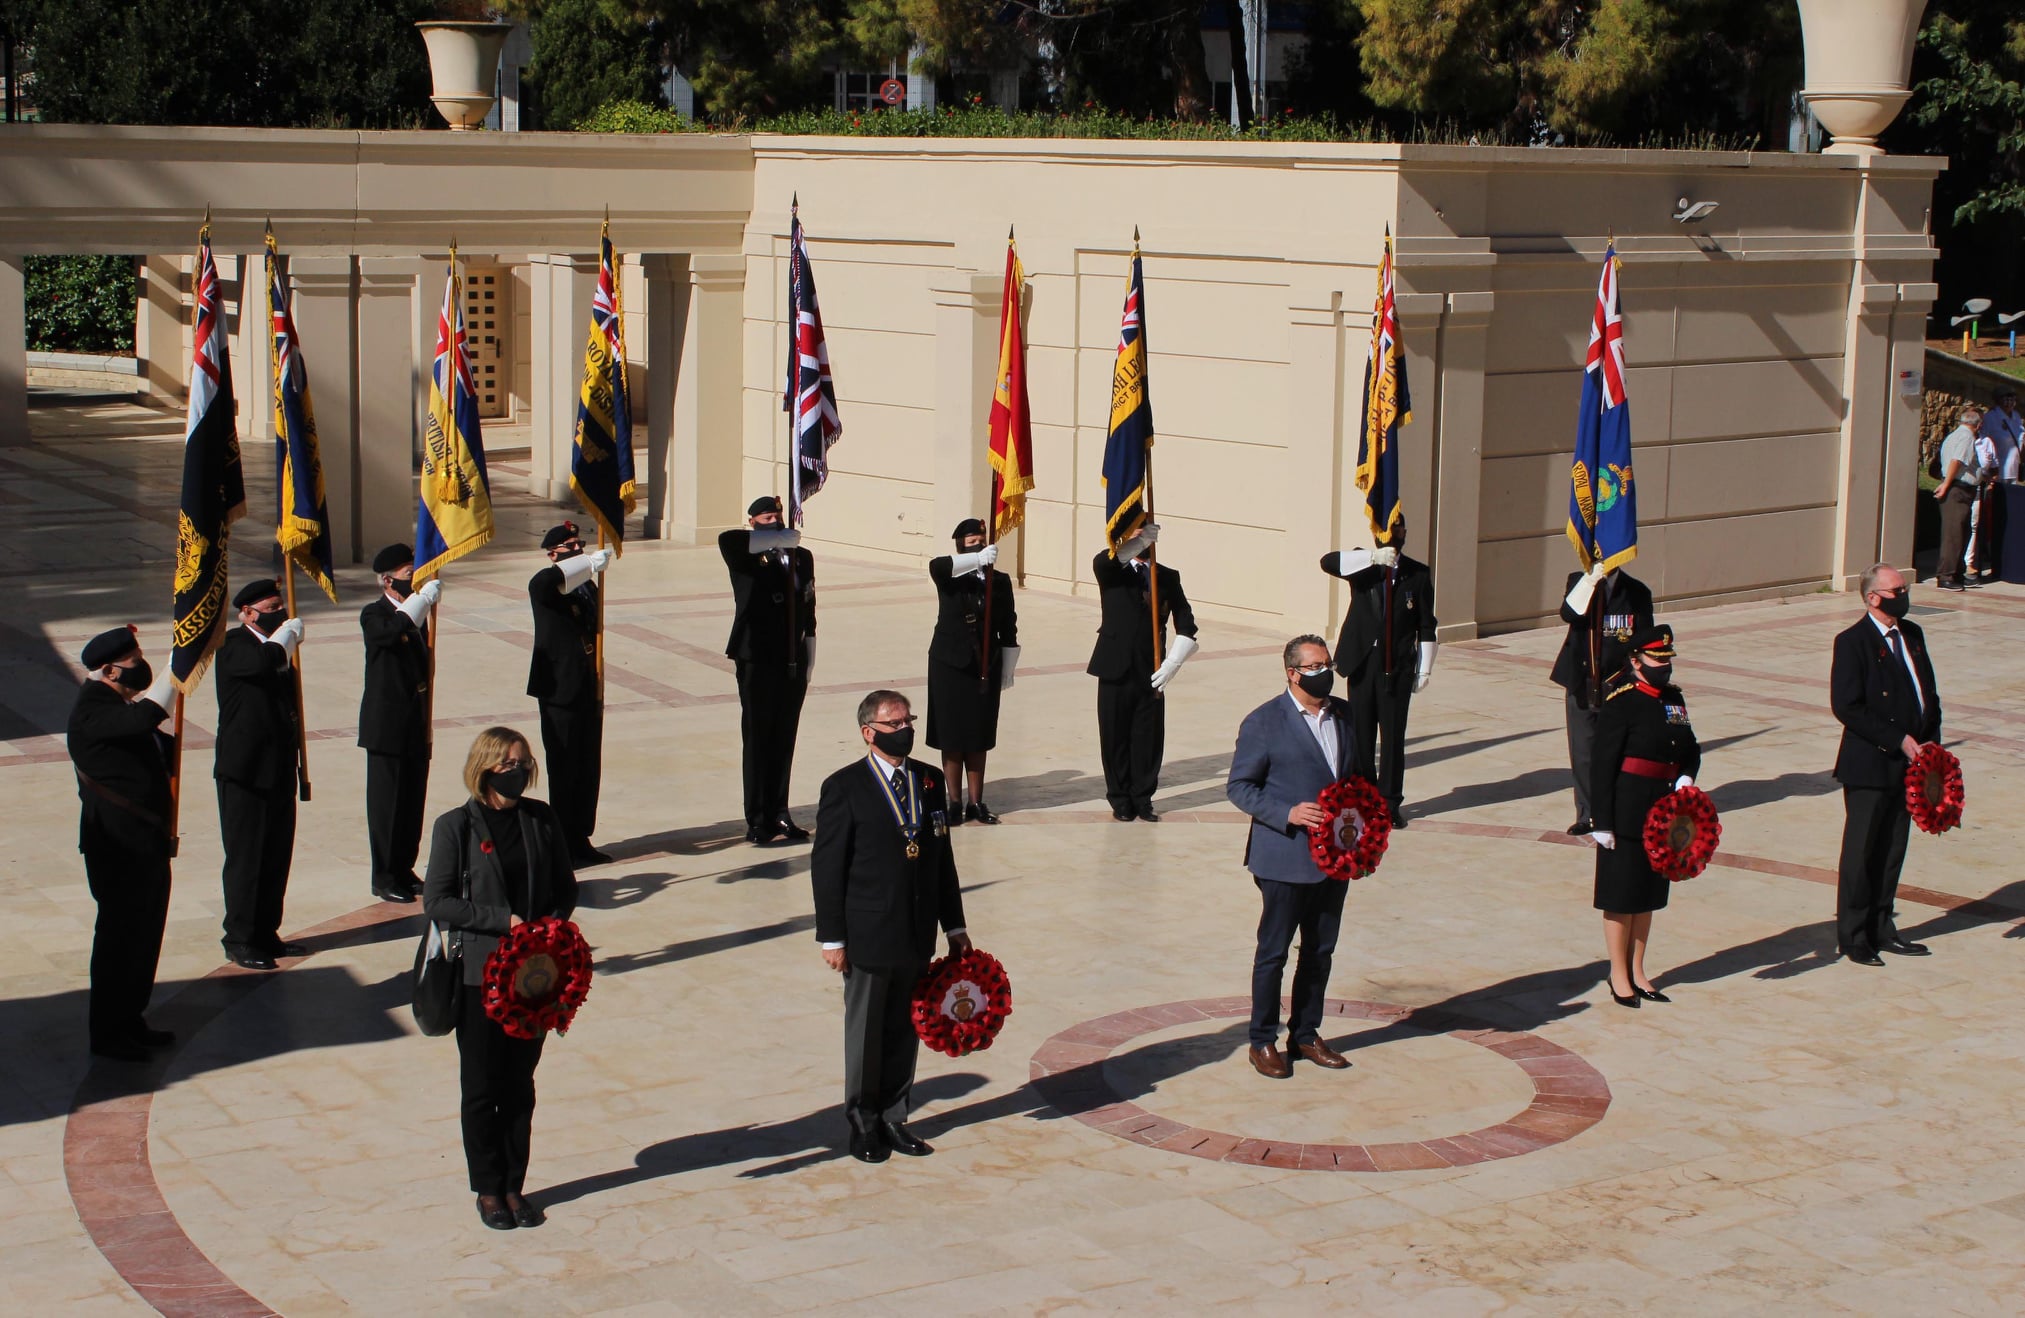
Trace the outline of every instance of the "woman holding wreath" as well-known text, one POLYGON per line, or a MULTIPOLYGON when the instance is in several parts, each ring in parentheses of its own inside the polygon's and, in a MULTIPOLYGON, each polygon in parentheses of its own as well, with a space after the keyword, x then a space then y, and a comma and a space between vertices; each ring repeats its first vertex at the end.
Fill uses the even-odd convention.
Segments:
POLYGON ((499 1231, 541 1225, 543 1212, 523 1197, 535 1100, 534 1076, 544 1038, 514 1039, 486 1014, 483 985, 485 961, 512 926, 546 917, 569 918, 578 894, 566 839, 549 804, 523 795, 539 774, 528 740, 516 730, 496 726, 480 733, 468 753, 462 777, 471 799, 435 820, 423 893, 424 915, 447 930, 461 950, 463 987, 456 1033, 460 1056, 462 1132, 470 1183, 483 1224, 499 1231))
POLYGON ((985 804, 982 796, 987 753, 995 746, 1002 690, 1012 685, 1019 652, 1014 594, 1010 578, 993 570, 999 549, 986 543, 985 523, 973 518, 959 522, 952 535, 957 553, 932 559, 928 570, 938 592, 939 610, 929 653, 926 743, 939 751, 948 788, 949 823, 999 824, 999 819, 985 804), (967 778, 968 804, 962 801, 967 778))
POLYGON ((1611 993, 1617 1005, 1636 1008, 1644 1001, 1667 1003, 1670 999, 1654 987, 1643 968, 1653 913, 1667 905, 1671 882, 1651 864, 1643 841, 1648 814, 1660 799, 1695 780, 1701 755, 1681 691, 1671 683, 1675 641, 1670 626, 1649 624, 1632 635, 1628 667, 1606 685, 1594 742, 1590 799, 1597 828, 1588 835, 1598 845, 1593 906, 1604 913, 1611 993))

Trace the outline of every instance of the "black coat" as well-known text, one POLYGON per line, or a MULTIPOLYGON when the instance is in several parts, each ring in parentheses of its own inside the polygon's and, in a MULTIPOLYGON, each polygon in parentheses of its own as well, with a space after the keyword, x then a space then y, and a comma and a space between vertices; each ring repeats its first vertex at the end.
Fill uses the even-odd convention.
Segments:
MULTIPOLYGON (((974 676, 978 674, 979 649, 984 630, 985 582, 974 573, 953 576, 951 556, 932 558, 927 568, 938 592, 938 614, 929 652, 931 659, 974 676)), ((1016 609, 1012 581, 1007 574, 995 571, 990 574, 992 601, 990 615, 992 635, 992 669, 998 671, 998 653, 1005 647, 1018 647, 1016 609)))
POLYGON ((214 778, 261 790, 292 789, 296 781, 298 724, 294 679, 288 653, 281 645, 271 643, 243 625, 229 630, 215 653, 212 672, 220 710, 214 755, 214 778))
MULTIPOLYGON (((1333 552, 1321 558, 1321 570, 1349 581, 1352 589, 1350 605, 1340 629, 1335 655, 1336 670, 1352 683, 1361 679, 1368 664, 1378 663, 1377 672, 1383 672, 1381 653, 1385 630, 1386 568, 1373 566, 1349 575, 1339 571, 1340 556, 1333 552)), ((1436 623, 1432 577, 1427 565, 1402 555, 1394 570, 1391 591, 1393 672, 1410 673, 1417 669, 1419 643, 1436 641, 1436 623)))
MULTIPOLYGON (((1092 570, 1099 587, 1101 614, 1097 639, 1086 672, 1108 682, 1151 677, 1154 671, 1151 607, 1136 567, 1116 561, 1108 551, 1101 551, 1094 557, 1092 570)), ((1177 570, 1163 564, 1157 568, 1158 597, 1164 641, 1170 620, 1176 633, 1193 638, 1199 632, 1177 570)))
MULTIPOLYGON (((1601 661, 1597 676, 1604 680, 1624 670, 1628 666, 1630 637, 1638 630, 1653 624, 1653 600, 1649 587, 1620 568, 1597 586, 1596 597, 1602 601, 1600 643, 1601 661)), ((1591 611, 1577 614, 1567 607, 1566 596, 1583 574, 1569 573, 1559 613, 1569 628, 1550 675, 1553 682, 1574 694, 1585 709, 1589 702, 1591 618, 1597 607, 1593 599, 1591 611)))
POLYGON ((946 797, 940 770, 911 759, 904 762, 921 787, 920 858, 908 861, 903 837, 887 798, 868 760, 857 760, 827 777, 821 788, 811 866, 818 941, 844 943, 850 963, 876 969, 899 969, 922 966, 933 958, 937 931, 965 928, 958 874, 946 829, 946 797))
POLYGON ((755 555, 749 548, 750 530, 734 529, 721 533, 718 541, 721 555, 729 572, 735 600, 735 615, 725 654, 734 660, 781 665, 805 662, 800 640, 815 635, 816 617, 813 556, 804 548, 755 555), (801 596, 793 609, 794 647, 790 647, 790 594, 797 587, 801 596), (783 553, 791 553, 794 566, 792 586, 783 553))
POLYGON ((371 753, 413 755, 424 753, 430 746, 428 720, 430 669, 427 641, 423 631, 383 595, 361 609, 360 624, 365 646, 365 675, 359 719, 358 745, 371 753))
POLYGON ((92 678, 82 685, 68 722, 67 747, 80 780, 80 851, 116 848, 159 859, 172 854, 168 824, 171 802, 168 762, 169 740, 156 729, 167 713, 151 700, 139 699, 129 702, 103 682, 92 678), (86 785, 85 777, 104 791, 86 785), (109 799, 105 793, 118 797, 122 804, 109 799))
POLYGON ((598 587, 590 581, 569 592, 562 591, 563 568, 553 564, 532 576, 528 588, 534 623, 534 644, 526 693, 544 703, 569 706, 595 706, 600 700, 595 655, 599 626, 598 587))
POLYGON ((1682 692, 1675 686, 1647 687, 1626 672, 1611 680, 1600 710, 1593 744, 1590 799, 1595 827, 1615 833, 1615 849, 1598 850, 1595 908, 1625 915, 1663 908, 1667 903, 1670 881, 1653 869, 1644 847, 1644 827, 1653 804, 1672 791, 1676 775, 1698 776, 1701 756, 1682 692), (1662 779, 1623 771, 1627 756, 1677 766, 1674 774, 1662 779))
POLYGON ((428 919, 456 933, 461 942, 465 984, 481 984, 485 962, 509 928, 512 904, 507 883, 525 884, 523 908, 531 919, 552 916, 569 919, 577 903, 577 883, 568 858, 568 847, 552 809, 539 799, 522 798, 517 808, 529 873, 506 876, 476 800, 470 800, 438 817, 434 824, 423 890, 423 912, 428 919), (463 896, 467 874, 470 897, 463 896))
POLYGON ((1891 653, 1887 639, 1868 615, 1835 637, 1831 670, 1831 709, 1843 728, 1833 777, 1848 788, 1902 789, 1908 763, 1901 746, 1906 735, 1921 743, 1937 742, 1941 736, 1942 709, 1933 670, 1920 626, 1905 620, 1896 624, 1919 679, 1924 708, 1916 697, 1904 664, 1891 653))

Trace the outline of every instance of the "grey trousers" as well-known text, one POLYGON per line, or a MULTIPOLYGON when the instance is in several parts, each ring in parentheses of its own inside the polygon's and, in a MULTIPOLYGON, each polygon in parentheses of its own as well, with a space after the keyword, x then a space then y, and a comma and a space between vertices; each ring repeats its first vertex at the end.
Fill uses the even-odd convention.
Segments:
POLYGON ((845 1115, 854 1128, 867 1128, 878 1120, 901 1122, 908 1117, 919 1044, 912 1020, 912 992, 921 972, 919 966, 894 969, 860 967, 854 963, 844 977, 845 1045, 845 1115))
POLYGON ((1572 692, 1565 695, 1567 737, 1571 770, 1573 774, 1577 821, 1591 819, 1590 793, 1592 762, 1591 752, 1598 716, 1596 709, 1581 706, 1572 692))

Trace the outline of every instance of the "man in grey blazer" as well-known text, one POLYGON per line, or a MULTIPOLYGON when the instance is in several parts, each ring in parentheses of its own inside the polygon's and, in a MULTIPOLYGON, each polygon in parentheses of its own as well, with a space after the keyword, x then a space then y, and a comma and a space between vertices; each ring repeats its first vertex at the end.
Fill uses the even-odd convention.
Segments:
POLYGON ((1291 1075, 1291 1057, 1277 1048, 1282 977, 1295 931, 1301 939, 1291 998, 1289 1050, 1319 1066, 1339 1070, 1350 1064, 1319 1037, 1327 983, 1348 884, 1327 879, 1310 854, 1307 830, 1324 822, 1317 800, 1324 788, 1350 775, 1355 743, 1351 708, 1330 694, 1334 676, 1329 648, 1320 636, 1304 635, 1289 641, 1282 652, 1286 689, 1250 713, 1241 725, 1227 783, 1227 799, 1251 817, 1245 860, 1263 899, 1253 974, 1249 1060, 1261 1075, 1277 1079, 1291 1075))

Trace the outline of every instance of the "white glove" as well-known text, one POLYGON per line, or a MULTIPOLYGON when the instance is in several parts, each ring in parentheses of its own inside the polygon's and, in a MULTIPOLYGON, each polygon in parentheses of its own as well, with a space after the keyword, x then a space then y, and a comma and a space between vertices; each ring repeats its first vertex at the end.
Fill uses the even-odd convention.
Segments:
POLYGON ((959 553, 952 556, 952 574, 958 576, 994 566, 998 556, 998 546, 993 543, 974 553, 959 553))
POLYGON ((1335 550, 1338 560, 1337 575, 1347 577, 1363 571, 1373 565, 1373 551, 1365 548, 1335 550))
POLYGON ((1021 651, 1020 646, 1006 646, 1001 649, 1001 691, 1009 689, 1014 685, 1016 668, 1021 651))
POLYGON ((586 556, 592 561, 595 572, 602 573, 608 570, 616 558, 616 550, 609 548, 599 548, 586 556))
POLYGON ((1573 588, 1568 592, 1565 601, 1570 611, 1578 614, 1585 613, 1588 609, 1599 579, 1592 570, 1577 579, 1573 588))
POLYGON ((272 635, 265 638, 265 643, 277 645, 292 659, 304 635, 304 623, 300 617, 293 617, 282 623, 272 635))
POLYGON ((773 527, 751 529, 749 536, 749 547, 751 552, 758 554, 800 547, 801 533, 796 529, 773 527))
POLYGON ((562 575, 560 593, 567 594, 588 582, 593 575, 601 568, 594 554, 580 554, 557 563, 562 575))
POLYGON ((1673 790, 1677 791, 1694 785, 1694 781, 1691 776, 1683 774, 1676 779, 1673 785, 1673 790))
POLYGON ((1155 692, 1161 692, 1191 655, 1201 647, 1193 637, 1177 636, 1160 668, 1152 675, 1151 684, 1155 692))
POLYGON ((398 611, 406 615, 418 628, 424 625, 428 614, 441 596, 440 582, 432 578, 397 606, 398 611))
POLYGON ((1589 834, 1590 840, 1603 849, 1614 850, 1616 843, 1614 832, 1607 830, 1596 830, 1589 834))
POLYGON ((1119 546, 1116 556, 1118 562, 1128 562, 1138 557, 1148 547, 1156 543, 1159 535, 1159 524, 1149 522, 1136 534, 1119 546))
POLYGON ((171 667, 166 663, 160 673, 142 695, 141 699, 151 701, 166 712, 172 712, 175 688, 171 667))
POLYGON ((816 637, 811 635, 804 638, 805 655, 802 673, 805 681, 812 681, 812 677, 816 659, 816 637))
POLYGON ((1399 551, 1394 547, 1386 546, 1377 548, 1371 551, 1371 561, 1375 566, 1388 567, 1396 565, 1399 559, 1399 551))
POLYGON ((1419 646, 1419 659, 1416 677, 1413 686, 1413 692, 1417 694, 1427 686, 1430 680, 1439 644, 1431 641, 1422 641, 1419 646))

